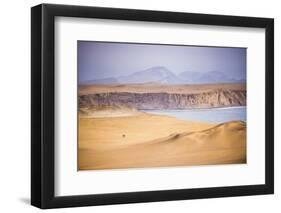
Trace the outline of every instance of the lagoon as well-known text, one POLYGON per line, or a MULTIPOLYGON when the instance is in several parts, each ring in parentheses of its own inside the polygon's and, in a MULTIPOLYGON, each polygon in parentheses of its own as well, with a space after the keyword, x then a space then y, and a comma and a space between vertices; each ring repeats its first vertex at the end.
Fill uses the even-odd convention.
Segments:
POLYGON ((212 123, 216 124, 221 123, 232 121, 238 121, 238 120, 246 122, 246 107, 244 106, 242 107, 231 107, 219 108, 203 109, 199 109, 177 110, 143 110, 144 112, 161 115, 166 115, 175 117, 182 120, 195 121, 200 121, 212 123))

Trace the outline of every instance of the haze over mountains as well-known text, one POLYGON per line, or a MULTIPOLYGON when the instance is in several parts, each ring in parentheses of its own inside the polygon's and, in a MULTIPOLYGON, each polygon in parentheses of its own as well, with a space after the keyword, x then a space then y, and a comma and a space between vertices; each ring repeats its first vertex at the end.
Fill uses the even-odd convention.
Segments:
POLYGON ((246 82, 246 79, 237 79, 227 75, 224 73, 219 71, 197 72, 187 71, 183 72, 178 75, 176 75, 170 70, 163 66, 156 66, 141 71, 135 72, 127 76, 111 77, 112 78, 95 79, 82 82, 79 84, 87 84, 85 85, 94 84, 138 84, 149 83, 172 84, 202 84, 223 83, 242 83, 246 82))

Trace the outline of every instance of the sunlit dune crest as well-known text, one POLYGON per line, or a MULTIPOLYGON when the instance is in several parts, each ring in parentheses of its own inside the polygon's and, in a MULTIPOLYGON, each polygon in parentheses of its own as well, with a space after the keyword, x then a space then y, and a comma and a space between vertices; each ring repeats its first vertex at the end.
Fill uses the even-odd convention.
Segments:
POLYGON ((131 168, 158 167, 200 165, 246 163, 246 123, 241 121, 233 121, 217 125, 201 122, 195 122, 180 120, 173 117, 135 112, 135 115, 128 109, 126 110, 132 113, 128 116, 125 112, 124 116, 101 117, 96 117, 86 118, 81 116, 79 120, 79 170, 104 169, 131 168))

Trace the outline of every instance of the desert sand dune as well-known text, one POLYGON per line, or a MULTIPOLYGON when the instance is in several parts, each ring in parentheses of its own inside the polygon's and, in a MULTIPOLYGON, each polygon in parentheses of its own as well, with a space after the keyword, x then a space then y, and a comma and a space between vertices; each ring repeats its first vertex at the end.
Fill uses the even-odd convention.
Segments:
POLYGON ((79 110, 79 117, 82 118, 104 118, 109 117, 107 118, 114 117, 134 116, 142 114, 143 113, 139 111, 134 108, 132 108, 124 106, 121 107, 116 105, 111 105, 109 106, 98 106, 80 107, 79 110))
POLYGON ((223 164, 246 163, 246 123, 239 121, 235 121, 217 125, 200 122, 195 122, 179 120, 173 117, 156 115, 142 113, 129 116, 117 117, 84 118, 80 116, 79 123, 79 149, 78 156, 79 160, 78 165, 78 170, 105 169, 128 168, 159 167, 177 166, 223 164))

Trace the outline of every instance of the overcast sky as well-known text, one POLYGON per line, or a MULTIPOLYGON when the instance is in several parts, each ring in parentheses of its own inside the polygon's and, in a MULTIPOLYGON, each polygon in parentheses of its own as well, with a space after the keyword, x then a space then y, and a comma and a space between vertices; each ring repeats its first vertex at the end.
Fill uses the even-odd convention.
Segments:
POLYGON ((233 78, 240 79, 246 79, 246 48, 229 48, 207 47, 163 45, 124 43, 96 42, 92 41, 78 41, 78 66, 79 82, 104 78, 113 77, 125 76, 135 72, 147 69, 156 66, 164 66, 176 75, 182 72, 189 71, 201 72, 218 71, 223 72, 233 78))

